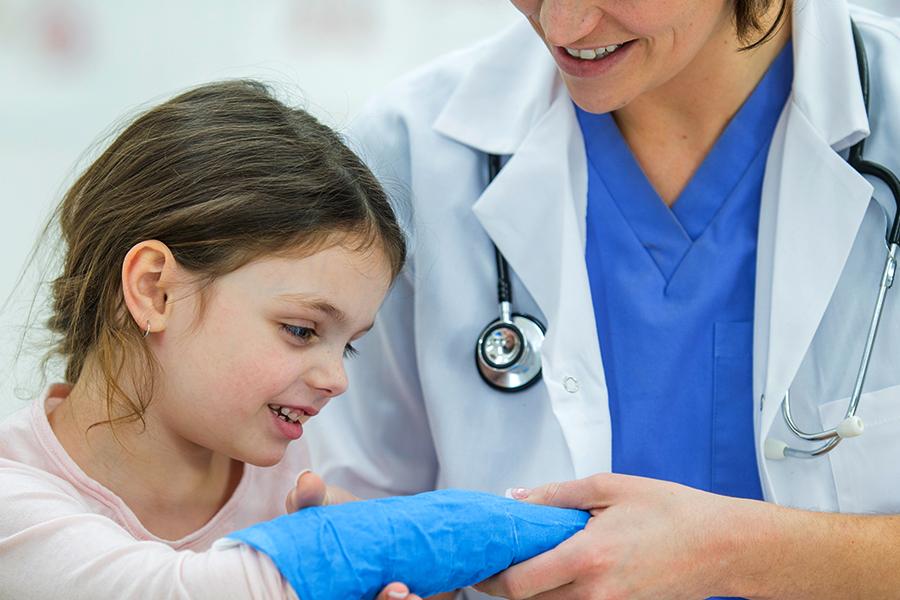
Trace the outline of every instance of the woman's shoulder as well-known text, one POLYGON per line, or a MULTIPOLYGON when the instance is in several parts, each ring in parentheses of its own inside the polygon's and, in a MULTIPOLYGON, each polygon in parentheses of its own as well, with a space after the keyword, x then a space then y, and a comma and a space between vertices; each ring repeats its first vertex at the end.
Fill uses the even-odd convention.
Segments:
POLYGON ((887 68, 895 68, 894 61, 900 56, 896 53, 900 52, 900 18, 887 16, 869 9, 855 6, 851 6, 850 14, 852 19, 859 27, 863 35, 867 48, 872 47, 870 54, 885 52, 884 60, 880 61, 887 68))
POLYGON ((359 120, 368 120, 399 115, 408 120, 424 119, 431 123, 441 111, 458 86, 465 80, 481 71, 473 71, 473 67, 486 60, 491 60, 495 76, 511 63, 509 56, 520 56, 524 45, 533 45, 539 40, 523 18, 494 35, 469 46, 445 54, 411 71, 388 84, 386 88, 375 94, 363 108, 359 120))

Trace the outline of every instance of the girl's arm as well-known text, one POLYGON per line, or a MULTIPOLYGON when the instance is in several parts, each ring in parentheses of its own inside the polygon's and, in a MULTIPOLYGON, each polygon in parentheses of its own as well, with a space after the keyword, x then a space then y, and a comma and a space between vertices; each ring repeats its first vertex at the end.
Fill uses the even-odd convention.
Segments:
POLYGON ((203 599, 298 598, 268 557, 245 546, 203 552, 177 551, 160 542, 138 540, 109 518, 90 512, 87 507, 67 491, 67 483, 50 475, 7 461, 0 465, 0 587, 8 597, 91 599, 106 597, 127 597, 203 599))

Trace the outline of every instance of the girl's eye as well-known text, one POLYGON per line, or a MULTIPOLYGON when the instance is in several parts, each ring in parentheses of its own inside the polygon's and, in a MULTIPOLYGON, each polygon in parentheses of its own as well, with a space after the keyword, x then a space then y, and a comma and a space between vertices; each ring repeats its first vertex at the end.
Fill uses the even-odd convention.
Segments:
MULTIPOLYGON (((285 324, 281 324, 282 329, 292 336, 306 343, 307 343, 317 336, 316 331, 310 328, 285 324)), ((358 354, 358 350, 351 345, 353 344, 346 344, 343 354, 344 358, 352 358, 358 354)))
POLYGON ((316 332, 310 328, 285 324, 281 324, 282 329, 294 337, 306 342, 310 341, 314 337, 316 336, 316 332))

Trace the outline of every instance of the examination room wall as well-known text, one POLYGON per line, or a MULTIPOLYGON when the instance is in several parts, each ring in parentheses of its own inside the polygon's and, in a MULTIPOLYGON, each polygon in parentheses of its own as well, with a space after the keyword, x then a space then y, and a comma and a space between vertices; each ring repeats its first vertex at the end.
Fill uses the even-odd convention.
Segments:
MULTIPOLYGON (((37 375, 41 336, 39 327, 28 336, 18 361, 14 361, 29 308, 46 258, 41 255, 17 288, 16 281, 48 212, 77 174, 97 152, 121 119, 186 87, 219 78, 254 77, 273 84, 283 98, 293 99, 334 127, 342 129, 367 98, 402 73, 442 53, 484 37, 519 17, 507 0, 191 0, 127 0, 0 0, 0 201, 5 216, 0 220, 0 298, 5 304, 0 315, 0 419, 42 391, 37 375)), ((866 0, 863 4, 900 17, 900 0, 866 0)), ((38 293, 35 305, 39 316, 46 297, 38 293)), ((59 378, 59 367, 50 372, 50 380, 59 378)), ((498 60, 515 60, 514 51, 498 60)))

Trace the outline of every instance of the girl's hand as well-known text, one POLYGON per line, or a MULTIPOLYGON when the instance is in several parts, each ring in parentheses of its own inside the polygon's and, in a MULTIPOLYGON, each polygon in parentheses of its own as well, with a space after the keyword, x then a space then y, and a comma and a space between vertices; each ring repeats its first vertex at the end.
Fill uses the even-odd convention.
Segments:
POLYGON ((410 594, 407 586, 401 583, 395 582, 385 587, 375 600, 422 600, 420 597, 414 594, 410 594))
POLYGON ((285 503, 286 512, 290 513, 308 507, 333 505, 360 500, 349 492, 337 486, 327 486, 319 476, 307 469, 301 472, 295 481, 295 485, 288 493, 285 503))
POLYGON ((621 598, 646 600, 702 598, 713 596, 737 596, 733 579, 745 567, 740 557, 741 549, 761 542, 754 523, 762 522, 767 509, 764 503, 726 497, 659 480, 614 474, 599 474, 582 480, 547 485, 531 490, 512 490, 512 497, 532 503, 587 510, 593 515, 584 529, 552 550, 512 567, 476 586, 479 591, 512 599, 534 598, 539 600, 621 598))
MULTIPOLYGON (((294 488, 287 495, 285 506, 288 513, 314 506, 326 506, 360 500, 349 492, 337 486, 327 486, 319 476, 307 469, 301 472, 297 477, 294 488)), ((420 596, 410 593, 406 584, 395 582, 385 587, 375 600, 422 600, 420 596)), ((457 592, 450 592, 429 597, 425 600, 454 600, 457 592)))

